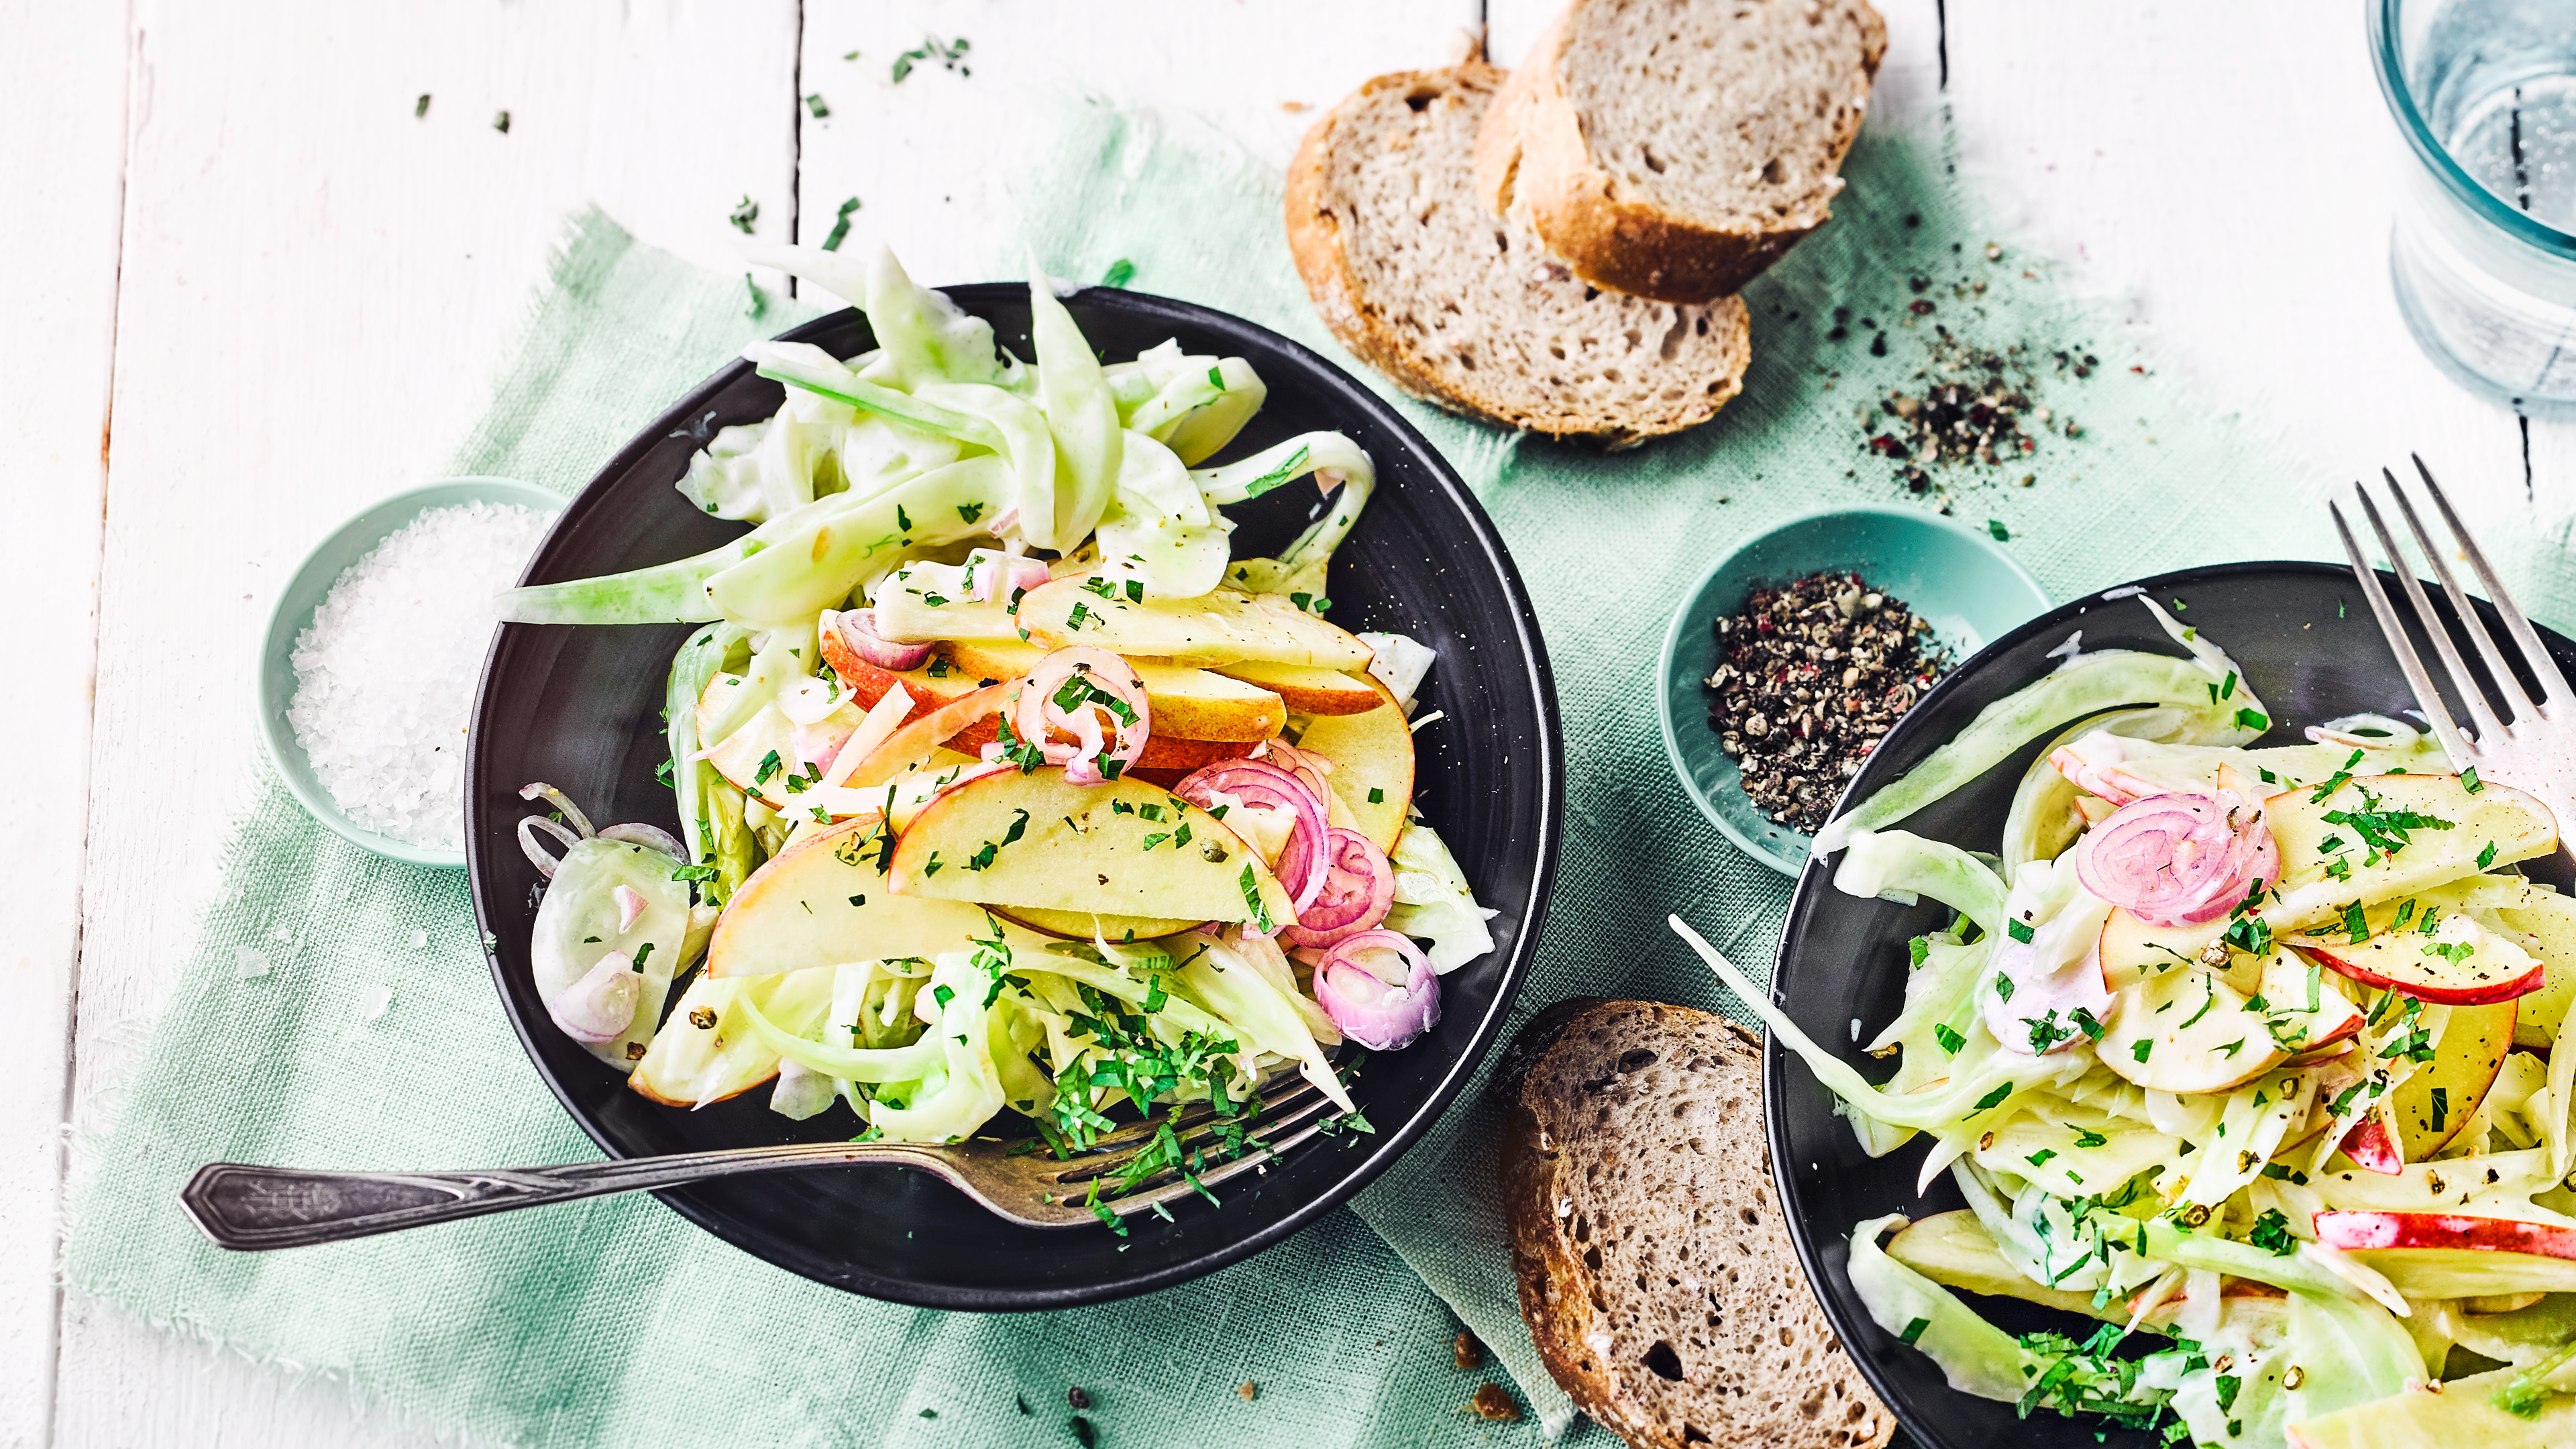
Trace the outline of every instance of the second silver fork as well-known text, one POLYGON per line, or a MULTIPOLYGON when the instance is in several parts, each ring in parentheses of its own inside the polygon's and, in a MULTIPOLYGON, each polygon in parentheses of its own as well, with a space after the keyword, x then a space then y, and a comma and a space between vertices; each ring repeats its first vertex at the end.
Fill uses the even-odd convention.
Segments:
MULTIPOLYGON (((2571 695, 2566 677, 2525 614, 2514 601, 2420 457, 2412 457, 2417 471, 2456 548, 2475 573, 2515 649, 2511 659, 2499 646, 2394 473, 2383 469, 2389 493, 2483 664, 2493 695, 2472 671, 2366 487, 2355 485, 2359 503, 2475 732, 2463 731, 2338 506, 2329 509, 2359 585, 2412 690, 2422 715, 2457 769, 2475 769, 2479 778, 2520 788, 2540 798, 2560 822, 2576 824, 2576 734, 2566 718, 2571 695), (2537 698, 2524 682, 2526 672, 2537 689, 2537 698)), ((2569 859, 2571 847, 2563 827, 2559 855, 2569 859)))

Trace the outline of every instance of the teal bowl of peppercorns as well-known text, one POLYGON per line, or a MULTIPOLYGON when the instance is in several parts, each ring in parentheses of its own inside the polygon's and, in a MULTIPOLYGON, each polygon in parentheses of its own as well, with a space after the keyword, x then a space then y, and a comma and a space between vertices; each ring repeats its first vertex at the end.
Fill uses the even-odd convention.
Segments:
POLYGON ((1704 814, 1734 845, 1788 875, 1803 870, 1814 831, 1832 817, 1851 778, 1893 725, 1942 675, 1995 638, 2052 606, 2040 583, 1988 532, 1927 511, 1895 506, 1851 506, 1813 512, 1778 524, 1719 559, 1683 598, 1668 628, 1659 659, 1659 714, 1664 743, 1675 772, 1704 814))

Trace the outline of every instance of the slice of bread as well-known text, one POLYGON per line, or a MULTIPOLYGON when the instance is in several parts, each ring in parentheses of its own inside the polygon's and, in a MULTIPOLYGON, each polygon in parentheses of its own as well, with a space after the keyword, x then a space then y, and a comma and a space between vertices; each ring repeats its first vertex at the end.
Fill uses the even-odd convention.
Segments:
POLYGON ((1829 203, 1843 185, 1838 169, 1857 134, 1886 41, 1885 23, 1865 0, 1573 0, 1511 78, 1483 124, 1476 151, 1476 193, 1489 214, 1523 213, 1552 252, 1586 282, 1641 297, 1687 305, 1735 293, 1829 216, 1829 203))
POLYGON ((1672 306, 1594 289, 1549 256, 1525 222, 1487 216, 1471 196, 1471 156, 1479 126, 1504 74, 1472 62, 1452 69, 1380 75, 1338 105, 1310 130, 1289 169, 1286 226, 1296 263, 1323 319, 1344 344, 1409 392, 1443 406, 1545 434, 1594 438, 1616 449, 1703 422, 1739 392, 1750 354, 1746 308, 1732 297, 1707 306, 1672 306))
POLYGON ((1656 1003, 1583 999, 1556 1004, 1533 1018, 1499 1068, 1510 1124, 1501 1162, 1504 1202, 1524 1315, 1551 1374, 1581 1408, 1639 1449, 1758 1445, 1773 1449, 1878 1449, 1897 1426, 1833 1336, 1794 1253, 1766 1166, 1758 1037, 1715 1014, 1656 1003))

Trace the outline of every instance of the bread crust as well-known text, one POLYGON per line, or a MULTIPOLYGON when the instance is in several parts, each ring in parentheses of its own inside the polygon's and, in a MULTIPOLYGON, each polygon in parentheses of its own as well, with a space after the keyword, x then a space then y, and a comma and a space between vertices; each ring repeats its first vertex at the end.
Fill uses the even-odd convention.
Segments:
MULTIPOLYGON (((1777 1294, 1767 1277, 1781 1266, 1804 1286, 1775 1199, 1761 1191, 1758 1208, 1741 1200, 1722 1203, 1731 1235, 1752 1239, 1751 1283, 1710 1287, 1727 1312, 1768 1308, 1782 1315, 1762 1328, 1824 1349, 1801 1364, 1740 1366, 1747 1375, 1778 1384, 1803 1370, 1811 1399, 1786 1414, 1669 1358, 1680 1375, 1626 1361, 1644 1345, 1619 1342, 1614 1308, 1633 1307, 1641 1295, 1618 1275, 1640 1271, 1635 1264, 1585 1258, 1614 1246, 1607 1224, 1589 1224, 1581 1207, 1592 1172, 1638 1156, 1647 1144, 1599 1140, 1571 1110, 1579 1099, 1652 1091, 1646 1075, 1660 1058, 1666 1071, 1736 1073, 1742 1090, 1759 1095, 1760 1047, 1751 1032, 1711 1013, 1649 1002, 1593 1001, 1569 1018, 1557 1009, 1542 1013, 1509 1081, 1500 1183, 1523 1314, 1548 1372, 1584 1411, 1638 1449, 1675 1449, 1759 1442, 1773 1449, 1881 1449, 1897 1425, 1835 1342, 1812 1293, 1777 1294), (1672 1404, 1693 1397, 1684 1417, 1672 1404), (1655 1054, 1629 1071, 1642 1049, 1655 1054)), ((1768 1184, 1758 1123, 1718 1142, 1719 1152, 1753 1155, 1733 1165, 1768 1184)))
MULTIPOLYGON (((1587 438, 1615 451, 1703 423, 1741 392, 1743 368, 1663 414, 1651 417, 1616 417, 1586 414, 1539 414, 1433 369, 1369 298, 1351 266, 1341 228, 1328 195, 1329 164, 1337 146, 1367 143, 1343 132, 1371 99, 1389 90, 1464 88, 1498 94, 1506 88, 1507 74, 1478 60, 1444 70, 1397 72, 1373 78, 1321 117, 1304 135, 1286 174, 1284 211, 1291 256, 1321 318, 1342 344, 1413 396, 1445 409, 1557 438, 1587 438)), ((1749 311, 1730 298, 1713 310, 1710 320, 1732 333, 1726 344, 1749 366, 1749 311)))
MULTIPOLYGON (((1616 176, 1595 162, 1584 139, 1580 115, 1563 87, 1563 59, 1573 16, 1585 0, 1576 0, 1542 35, 1486 116, 1477 141, 1476 194, 1496 214, 1521 205, 1543 242, 1577 274, 1595 286, 1667 303, 1701 304, 1741 290, 1804 236, 1830 219, 1830 197, 1842 183, 1833 175, 1822 194, 1760 227, 1710 226, 1620 194, 1616 176)), ((1862 30, 1864 75, 1873 81, 1887 45, 1884 20, 1865 0, 1833 0, 1862 30)), ((1832 135, 1827 170, 1836 172, 1859 133, 1864 110, 1856 105, 1832 135)))

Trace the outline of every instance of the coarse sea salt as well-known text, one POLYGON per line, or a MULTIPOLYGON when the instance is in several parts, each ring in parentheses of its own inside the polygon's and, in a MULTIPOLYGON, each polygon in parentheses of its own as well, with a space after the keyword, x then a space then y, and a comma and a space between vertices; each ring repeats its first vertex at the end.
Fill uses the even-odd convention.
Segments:
POLYGON ((422 848, 461 849, 465 736, 474 688, 492 630, 491 595, 510 584, 543 536, 551 515, 516 505, 471 502, 425 511, 345 570, 332 586, 290 653, 299 681, 287 715, 319 781, 351 820, 422 848))

